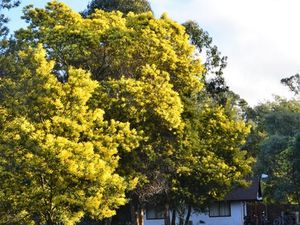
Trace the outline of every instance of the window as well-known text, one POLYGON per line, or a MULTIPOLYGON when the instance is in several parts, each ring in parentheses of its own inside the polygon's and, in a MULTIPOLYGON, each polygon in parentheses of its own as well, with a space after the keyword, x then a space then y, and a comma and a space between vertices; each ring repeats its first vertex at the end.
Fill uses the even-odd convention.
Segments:
POLYGON ((148 209, 147 207, 146 214, 146 218, 147 220, 160 219, 164 219, 164 213, 163 209, 159 208, 160 207, 155 208, 153 207, 149 207, 148 209))
POLYGON ((226 201, 220 201, 218 202, 214 202, 210 204, 209 211, 209 216, 212 217, 230 217, 231 215, 231 211, 230 202, 226 201))

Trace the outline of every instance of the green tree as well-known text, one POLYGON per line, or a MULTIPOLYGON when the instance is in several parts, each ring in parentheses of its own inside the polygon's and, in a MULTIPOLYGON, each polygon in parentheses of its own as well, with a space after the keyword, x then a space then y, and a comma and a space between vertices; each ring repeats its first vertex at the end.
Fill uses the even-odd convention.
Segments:
POLYGON ((210 105, 209 104, 203 105, 198 102, 198 104, 185 104, 190 106, 183 115, 186 124, 184 133, 186 138, 183 147, 184 155, 177 172, 178 177, 174 182, 173 190, 174 206, 179 206, 179 210, 187 210, 185 225, 189 220, 189 216, 192 209, 200 211, 206 208, 209 201, 223 198, 226 193, 235 185, 245 185, 243 177, 251 171, 254 160, 248 156, 247 151, 241 151, 242 146, 245 144, 246 138, 250 130, 250 126, 240 119, 234 111, 230 113, 220 106, 210 105))
POLYGON ((115 214, 115 209, 126 203, 125 192, 133 181, 127 180, 116 173, 119 159, 118 152, 123 151, 130 151, 138 146, 139 137, 135 131, 131 130, 128 123, 121 123, 113 120, 107 121, 103 120, 104 111, 98 108, 91 108, 86 104, 99 84, 95 81, 91 81, 90 74, 83 70, 70 67, 68 71, 68 81, 61 83, 52 72, 54 61, 47 61, 45 58, 46 52, 38 45, 36 50, 29 49, 21 52, 15 59, 16 73, 15 77, 1 79, 0 91, 2 95, 1 109, 0 162, 0 175, 1 179, 0 190, 0 223, 5 224, 32 223, 37 220, 42 224, 52 225, 61 223, 73 225, 86 215, 99 219, 110 217, 115 214))
POLYGON ((89 3, 86 10, 82 13, 86 16, 91 14, 95 12, 96 9, 99 9, 110 12, 113 11, 120 11, 125 14, 127 14, 130 12, 138 13, 142 13, 152 11, 151 7, 148 1, 146 0, 93 0, 93 1, 89 3))
POLYGON ((202 79, 204 84, 204 89, 202 94, 202 98, 209 98, 214 101, 216 105, 220 105, 226 108, 230 107, 229 111, 238 109, 238 113, 246 118, 248 112, 250 108, 247 103, 244 99, 240 98, 240 96, 231 90, 227 84, 224 75, 224 70, 227 65, 227 56, 222 56, 222 54, 219 50, 217 46, 213 44, 213 40, 209 33, 201 28, 197 22, 193 21, 188 21, 182 24, 184 26, 192 44, 196 49, 196 53, 204 56, 205 60, 203 64, 205 68, 202 79))
POLYGON ((299 74, 295 74, 295 75, 285 78, 281 79, 281 83, 288 87, 295 95, 299 95, 300 93, 300 76, 299 74))
POLYGON ((196 47, 198 54, 204 54, 206 59, 204 63, 205 69, 204 77, 205 88, 208 94, 209 94, 220 103, 225 104, 223 99, 221 99, 223 94, 229 91, 229 87, 226 85, 224 76, 223 75, 223 71, 227 65, 227 57, 221 55, 221 53, 216 45, 213 45, 212 39, 209 34, 200 27, 199 24, 194 21, 188 21, 182 24, 185 27, 186 31, 189 35, 192 44, 196 47))
POLYGON ((256 172, 259 173, 265 173, 269 175, 266 185, 265 194, 267 201, 271 202, 290 203, 295 203, 299 204, 299 184, 298 179, 299 169, 297 166, 299 162, 298 150, 300 119, 300 103, 294 99, 289 101, 279 98, 273 102, 269 102, 256 107, 257 127, 262 135, 262 139, 257 157, 256 172))
POLYGON ((221 89, 228 89, 228 88, 224 83, 224 78, 220 76, 223 75, 223 70, 226 68, 227 64, 227 58, 226 56, 222 56, 221 53, 216 45, 213 45, 213 43, 212 39, 208 33, 201 28, 197 22, 193 21, 188 21, 182 24, 186 28, 186 32, 189 34, 191 42, 197 49, 200 54, 204 52, 206 57, 206 61, 204 63, 206 69, 205 73, 206 75, 213 74, 219 77, 218 79, 220 79, 218 83, 223 86, 219 88, 221 89))
POLYGON ((9 31, 9 30, 6 25, 9 20, 5 14, 4 15, 3 10, 8 10, 14 7, 15 7, 19 6, 20 2, 21 1, 9 0, 2 0, 0 4, 0 12, 3 12, 0 15, 0 37, 3 37, 7 35, 9 31))
POLYGON ((300 209, 300 168, 299 164, 300 158, 300 133, 298 132, 295 136, 295 137, 291 145, 289 153, 289 158, 291 165, 290 172, 292 184, 292 188, 291 190, 293 193, 293 197, 295 201, 298 205, 298 209, 300 209))

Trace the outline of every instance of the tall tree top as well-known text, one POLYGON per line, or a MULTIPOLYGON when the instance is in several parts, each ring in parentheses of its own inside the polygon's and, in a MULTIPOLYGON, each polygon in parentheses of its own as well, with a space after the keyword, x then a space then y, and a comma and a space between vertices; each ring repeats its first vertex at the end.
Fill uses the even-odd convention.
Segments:
POLYGON ((92 14, 97 9, 101 9, 105 11, 120 11, 126 14, 130 12, 141 13, 150 11, 152 12, 151 6, 147 0, 92 0, 89 4, 87 8, 83 13, 85 16, 92 14))
POLYGON ((299 74, 295 74, 295 75, 281 79, 281 83, 289 88, 289 90, 295 94, 296 96, 300 94, 300 76, 299 74))
POLYGON ((7 35, 9 31, 7 27, 8 26, 5 26, 8 21, 8 19, 6 15, 2 13, 3 11, 3 9, 10 9, 14 7, 17 7, 20 3, 20 1, 16 0, 15 1, 11 0, 1 0, 0 5, 0 10, 1 14, 0 15, 0 37, 7 35))

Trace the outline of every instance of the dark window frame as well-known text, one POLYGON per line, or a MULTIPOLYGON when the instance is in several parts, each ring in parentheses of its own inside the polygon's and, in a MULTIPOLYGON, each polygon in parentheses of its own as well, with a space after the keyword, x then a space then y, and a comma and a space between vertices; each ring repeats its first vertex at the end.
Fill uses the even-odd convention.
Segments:
POLYGON ((164 216, 164 214, 163 209, 161 209, 158 207, 147 207, 146 210, 146 220, 160 220, 165 219, 164 216), (162 211, 162 217, 149 217, 149 211, 151 210, 160 210, 162 211))
POLYGON ((217 201, 212 203, 215 205, 217 204, 218 206, 218 215, 211 215, 211 211, 212 205, 209 206, 209 217, 231 217, 231 202, 229 201, 217 201), (227 207, 229 214, 223 215, 221 215, 221 208, 223 207, 227 207))

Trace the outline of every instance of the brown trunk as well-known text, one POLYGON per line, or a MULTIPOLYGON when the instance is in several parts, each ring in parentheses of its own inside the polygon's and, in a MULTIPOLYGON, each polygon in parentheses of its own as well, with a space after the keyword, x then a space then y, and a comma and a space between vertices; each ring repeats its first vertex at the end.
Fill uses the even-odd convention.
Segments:
POLYGON ((169 209, 170 211, 169 207, 169 204, 167 203, 165 203, 164 214, 164 225, 170 225, 170 214, 169 209))
POLYGON ((172 213, 171 225, 176 225, 176 210, 174 209, 173 208, 172 213))
POLYGON ((138 207, 137 211, 136 209, 135 212, 135 225, 144 225, 144 215, 145 209, 142 207, 138 207))
POLYGON ((137 210, 135 213, 135 223, 136 225, 140 225, 139 214, 139 213, 137 210))
POLYGON ((139 211, 138 220, 139 221, 139 225, 144 225, 144 216, 145 210, 142 206, 139 211))
POLYGON ((185 223, 184 225, 188 225, 191 214, 192 208, 189 204, 187 214, 186 216, 185 223))

